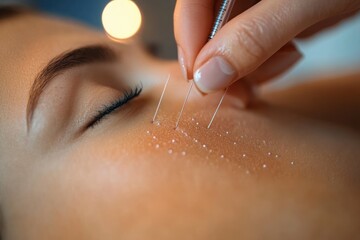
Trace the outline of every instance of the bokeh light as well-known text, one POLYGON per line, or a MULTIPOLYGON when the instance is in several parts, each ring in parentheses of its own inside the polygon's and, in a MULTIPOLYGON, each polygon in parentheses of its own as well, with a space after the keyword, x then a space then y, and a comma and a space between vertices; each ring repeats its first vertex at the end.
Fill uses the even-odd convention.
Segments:
POLYGON ((130 38, 136 34, 139 30, 141 25, 142 19, 141 13, 139 8, 133 1, 129 0, 113 0, 108 3, 104 9, 102 15, 102 21, 104 28, 108 35, 113 38, 119 40, 124 40, 130 38))

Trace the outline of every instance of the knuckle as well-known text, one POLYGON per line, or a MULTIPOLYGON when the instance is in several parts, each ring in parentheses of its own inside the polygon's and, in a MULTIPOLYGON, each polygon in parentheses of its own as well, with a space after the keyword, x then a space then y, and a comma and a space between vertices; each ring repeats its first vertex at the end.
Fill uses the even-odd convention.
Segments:
POLYGON ((254 64, 256 64, 266 57, 267 53, 266 49, 262 42, 264 41, 258 38, 264 35, 264 24, 259 20, 248 20, 238 25, 235 34, 235 39, 236 45, 240 48, 242 52, 244 51, 252 61, 250 61, 254 64))

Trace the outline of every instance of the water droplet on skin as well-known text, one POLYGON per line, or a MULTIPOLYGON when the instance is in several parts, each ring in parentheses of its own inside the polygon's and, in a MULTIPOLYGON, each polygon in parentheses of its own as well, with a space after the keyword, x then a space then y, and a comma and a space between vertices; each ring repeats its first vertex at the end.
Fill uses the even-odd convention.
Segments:
POLYGON ((279 158, 279 154, 278 156, 276 153, 275 158, 279 158))
POLYGON ((240 136, 243 140, 244 136, 243 135, 240 136))
POLYGON ((192 118, 191 121, 195 121, 195 118, 192 118))
POLYGON ((172 154, 173 152, 172 148, 171 150, 170 148, 168 151, 169 154, 172 154))
POLYGON ((199 141, 197 139, 193 139, 195 140, 193 141, 197 143, 199 141))
POLYGON ((294 161, 291 161, 291 165, 294 165, 295 164, 294 161))
POLYGON ((222 137, 222 134, 219 134, 220 137, 222 137))
POLYGON ((174 143, 177 141, 174 139, 172 139, 171 142, 174 143))
POLYGON ((181 153, 182 156, 185 156, 186 154, 185 150, 184 152, 183 150, 181 153))
POLYGON ((151 137, 155 140, 157 139, 156 136, 151 137))
POLYGON ((246 156, 246 154, 241 155, 245 158, 246 156))
POLYGON ((206 145, 205 144, 201 145, 204 147, 202 148, 206 148, 206 145))
POLYGON ((222 155, 221 154, 220 158, 224 158, 226 156, 222 155))
POLYGON ((264 168, 267 168, 267 165, 265 164, 264 163, 262 167, 264 168))
POLYGON ((148 134, 152 133, 148 130, 145 132, 148 134))
POLYGON ((196 122, 196 125, 199 125, 199 122, 196 122))
POLYGON ((264 140, 263 139, 263 144, 266 145, 266 141, 264 140))
POLYGON ((161 125, 160 122, 156 122, 156 126, 160 126, 161 125))
POLYGON ((268 156, 271 156, 273 154, 270 152, 268 152, 268 156))
POLYGON ((237 145, 237 142, 233 142, 234 145, 237 145))
POLYGON ((229 133, 229 131, 226 131, 227 136, 229 133))
POLYGON ((211 149, 210 148, 209 153, 212 153, 214 151, 211 149))
POLYGON ((159 149, 160 147, 159 143, 158 145, 157 143, 155 146, 156 149, 159 149))

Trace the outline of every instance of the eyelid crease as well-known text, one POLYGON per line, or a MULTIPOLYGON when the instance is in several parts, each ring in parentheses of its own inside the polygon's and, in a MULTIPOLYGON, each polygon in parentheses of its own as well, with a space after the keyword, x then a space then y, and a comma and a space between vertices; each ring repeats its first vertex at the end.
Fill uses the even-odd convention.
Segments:
POLYGON ((57 76, 62 73, 66 70, 88 64, 97 63, 104 63, 113 62, 117 60, 117 56, 113 49, 106 45, 90 45, 66 52, 52 59, 36 77, 30 90, 26 113, 27 127, 29 132, 29 130, 33 112, 41 95, 44 91, 47 85, 57 76))
POLYGON ((123 90, 123 92, 122 96, 118 99, 110 103, 111 104, 104 105, 102 109, 98 111, 96 115, 91 118, 92 119, 85 127, 85 129, 92 128, 99 124, 101 121, 105 119, 105 117, 109 115, 129 102, 140 95, 143 89, 143 87, 141 83, 140 85, 136 86, 136 87, 129 90, 123 90))

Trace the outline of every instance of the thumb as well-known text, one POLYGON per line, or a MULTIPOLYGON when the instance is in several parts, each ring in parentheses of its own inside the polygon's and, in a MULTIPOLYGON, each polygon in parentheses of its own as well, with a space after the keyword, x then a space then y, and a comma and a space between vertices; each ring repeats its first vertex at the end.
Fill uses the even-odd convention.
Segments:
MULTIPOLYGON (((327 0, 320 0, 316 1, 310 0, 272 0, 270 1, 261 1, 226 24, 211 41, 206 44, 198 55, 194 65, 194 81, 199 90, 205 93, 211 93, 225 88, 253 71, 263 63, 284 45, 306 28, 332 14, 330 9, 324 9, 324 5, 328 7, 327 0)), ((331 6, 335 10, 337 6, 331 6)))

